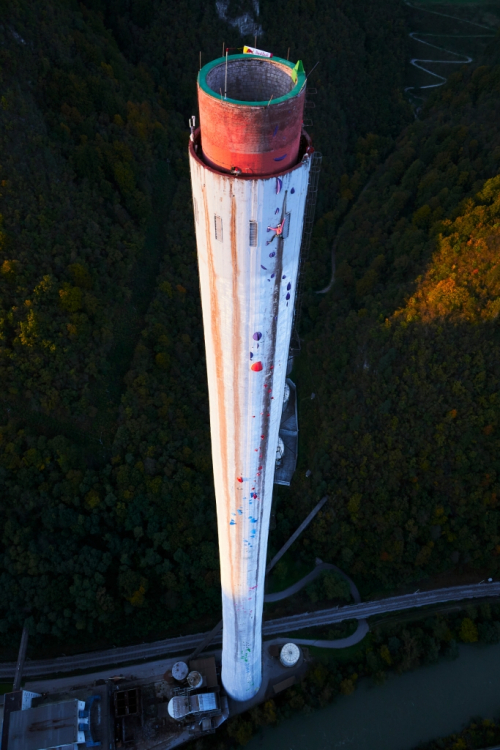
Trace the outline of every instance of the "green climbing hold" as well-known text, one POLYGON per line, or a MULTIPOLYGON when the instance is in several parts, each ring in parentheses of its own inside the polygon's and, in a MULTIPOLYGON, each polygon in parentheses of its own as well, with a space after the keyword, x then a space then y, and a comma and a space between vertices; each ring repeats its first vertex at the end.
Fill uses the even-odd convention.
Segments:
POLYGON ((300 60, 299 60, 294 67, 291 74, 294 84, 296 84, 298 79, 298 75, 305 72, 302 61, 300 60))

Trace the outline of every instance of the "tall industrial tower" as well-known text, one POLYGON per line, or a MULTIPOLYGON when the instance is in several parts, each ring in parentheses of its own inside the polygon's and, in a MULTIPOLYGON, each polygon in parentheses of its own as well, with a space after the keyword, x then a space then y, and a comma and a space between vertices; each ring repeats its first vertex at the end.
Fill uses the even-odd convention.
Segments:
POLYGON ((208 374, 212 449, 218 523, 223 609, 222 681, 230 697, 243 702, 257 693, 261 684, 262 616, 267 547, 275 463, 298 276, 301 243, 312 151, 309 139, 302 128, 306 81, 302 66, 282 59, 240 54, 213 61, 202 68, 198 77, 199 129, 192 131, 189 150, 208 374))

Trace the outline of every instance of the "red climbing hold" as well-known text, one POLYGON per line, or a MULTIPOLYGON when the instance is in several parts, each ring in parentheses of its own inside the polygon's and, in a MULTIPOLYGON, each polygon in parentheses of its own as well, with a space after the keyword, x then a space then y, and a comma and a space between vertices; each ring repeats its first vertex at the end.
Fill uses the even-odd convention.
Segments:
POLYGON ((241 483, 243 482, 243 478, 241 477, 237 477, 237 481, 241 483))
POLYGON ((255 363, 251 365, 251 370, 256 372, 261 371, 262 371, 263 367, 262 363, 260 362, 255 362, 255 363))

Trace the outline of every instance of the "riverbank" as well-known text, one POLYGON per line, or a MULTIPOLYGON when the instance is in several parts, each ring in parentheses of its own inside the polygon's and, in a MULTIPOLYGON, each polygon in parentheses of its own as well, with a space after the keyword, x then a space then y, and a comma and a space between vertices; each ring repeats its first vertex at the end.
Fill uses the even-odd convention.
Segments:
POLYGON ((299 714, 276 727, 266 727, 248 743, 247 750, 273 750, 277 747, 289 750, 335 750, 347 747, 352 750, 409 750, 419 743, 460 730, 476 715, 494 719, 500 712, 500 644, 490 646, 478 645, 460 645, 459 658, 454 661, 445 660, 399 676, 391 675, 384 685, 375 686, 370 679, 361 680, 354 694, 340 697, 331 706, 306 714, 299 714))

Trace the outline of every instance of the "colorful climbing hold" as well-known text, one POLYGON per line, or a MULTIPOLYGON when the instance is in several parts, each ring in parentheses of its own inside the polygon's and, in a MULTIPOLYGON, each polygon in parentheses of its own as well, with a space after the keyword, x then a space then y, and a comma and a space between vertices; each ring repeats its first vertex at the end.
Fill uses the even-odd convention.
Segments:
POLYGON ((276 178, 276 194, 278 194, 281 192, 282 186, 282 181, 280 178, 276 178))
POLYGON ((275 156, 274 161, 278 162, 281 161, 286 158, 287 154, 285 154, 280 157, 276 157, 275 156))
POLYGON ((261 264, 261 269, 266 270, 267 272, 267 268, 262 265, 261 264))
POLYGON ((286 279, 286 275, 284 275, 283 274, 282 279, 286 279))
POLYGON ((290 295, 291 294, 287 293, 286 298, 286 300, 289 300, 290 299, 290 295))
POLYGON ((260 332, 255 332, 253 335, 253 339, 256 341, 260 341, 260 340, 262 337, 262 333, 260 332))
POLYGON ((275 213, 276 216, 278 214, 280 210, 279 208, 280 207, 276 208, 275 213))
POLYGON ((240 483, 244 483, 242 482, 244 481, 242 477, 237 477, 237 481, 240 483))
POLYGON ((291 289, 291 285, 290 281, 287 285, 287 289, 288 291, 291 289))
POLYGON ((291 190, 291 194, 294 194, 295 192, 295 188, 292 187, 291 190))
POLYGON ((269 256, 270 258, 275 257, 276 253, 276 251, 275 253, 274 251, 270 253, 269 256))
POLYGON ((279 127, 280 126, 276 125, 273 133, 273 137, 275 137, 278 131, 279 127))
POLYGON ((255 363, 251 365, 251 370, 255 372, 257 372, 262 371, 263 367, 262 363, 260 362, 255 362, 255 363))

